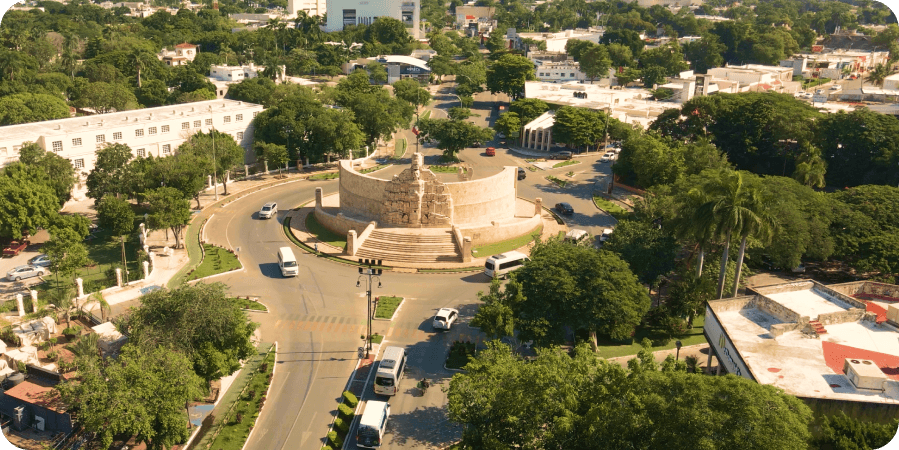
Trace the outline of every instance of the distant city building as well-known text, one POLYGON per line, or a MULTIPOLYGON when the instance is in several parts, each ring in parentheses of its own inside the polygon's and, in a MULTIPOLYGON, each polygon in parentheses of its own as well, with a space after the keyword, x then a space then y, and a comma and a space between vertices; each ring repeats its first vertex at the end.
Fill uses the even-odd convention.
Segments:
POLYGON ((888 62, 889 51, 832 50, 821 46, 815 46, 812 50, 817 50, 810 53, 801 53, 780 61, 780 66, 793 68, 793 76, 802 76, 806 78, 819 78, 842 79, 849 75, 844 70, 853 73, 864 73, 872 69, 878 64, 888 62))
POLYGON ((356 70, 361 69, 365 70, 367 65, 372 62, 378 62, 385 66, 388 77, 387 83, 392 84, 402 79, 409 78, 415 79, 424 85, 430 81, 431 72, 425 61, 411 56, 399 55, 383 55, 373 58, 359 59, 351 61, 343 65, 344 74, 350 74, 356 70))
POLYGON ((506 41, 510 49, 516 49, 528 51, 526 39, 545 42, 546 46, 545 51, 552 52, 564 52, 566 45, 569 40, 583 40, 598 43, 603 33, 601 28, 583 29, 567 30, 556 33, 520 33, 514 28, 508 28, 506 31, 506 41))
MULTIPOLYGON (((265 67, 251 63, 248 65, 238 66, 216 65, 210 66, 210 72, 209 76, 210 80, 216 87, 217 98, 223 98, 227 93, 228 88, 231 84, 238 83, 246 79, 251 79, 259 77, 265 71, 265 67)), ((286 81, 286 66, 280 66, 275 82, 280 83, 286 81)))
POLYGON ((327 5, 326 0, 288 0, 288 15, 295 17, 301 10, 309 16, 325 16, 327 11, 327 5))
POLYGON ((437 56, 437 52, 432 49, 417 49, 412 51, 411 56, 418 59, 422 60, 426 62, 430 60, 433 57, 437 56))
POLYGON ((703 0, 637 0, 638 6, 645 8, 649 8, 653 6, 673 7, 677 8, 695 6, 699 6, 703 4, 703 0))
POLYGON ((97 150, 108 144, 127 144, 133 151, 135 157, 164 157, 170 155, 194 133, 215 130, 231 135, 245 150, 245 160, 250 163, 256 159, 252 149, 253 137, 253 118, 265 108, 260 105, 230 100, 211 100, 205 101, 96 115, 14 125, 0 127, 0 165, 6 165, 18 160, 21 147, 27 142, 34 142, 46 151, 53 152, 71 161, 77 172, 84 176, 94 168, 97 150))
POLYGON ((187 43, 182 43, 175 46, 174 50, 170 50, 163 48, 157 56, 157 58, 169 66, 176 66, 185 65, 194 60, 198 51, 198 47, 199 46, 187 43))
POLYGON ((709 366, 714 356, 718 361, 718 370, 782 389, 787 393, 810 402, 824 402, 839 409, 843 407, 862 408, 880 412, 884 418, 899 415, 899 300, 899 286, 872 282, 855 282, 825 286, 809 279, 796 282, 753 288, 752 294, 729 299, 709 301, 706 308, 704 330, 705 337, 710 345, 709 366))
POLYGON ((556 83, 561 83, 574 81, 577 82, 582 82, 587 79, 586 75, 580 70, 579 63, 571 59, 563 61, 547 61, 538 59, 534 60, 535 66, 535 76, 540 81, 556 83))
POLYGON ((327 0, 326 10, 328 11, 325 31, 332 32, 343 30, 346 26, 365 25, 370 25, 379 17, 390 17, 402 21, 416 40, 420 37, 420 0, 370 0, 361 2, 357 0, 327 0))

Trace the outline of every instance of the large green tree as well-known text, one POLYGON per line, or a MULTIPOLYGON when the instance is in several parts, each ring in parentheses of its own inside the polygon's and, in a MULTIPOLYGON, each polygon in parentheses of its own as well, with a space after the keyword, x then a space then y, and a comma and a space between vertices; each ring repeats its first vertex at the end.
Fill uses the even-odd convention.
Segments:
POLYGON ((394 96, 416 107, 427 105, 431 99, 431 95, 429 91, 421 86, 417 80, 412 78, 408 78, 397 81, 393 84, 394 96))
POLYGON ((109 144, 96 151, 97 158, 94 167, 89 174, 86 181, 87 189, 87 196, 94 199, 96 204, 105 196, 109 195, 118 196, 126 193, 128 189, 126 176, 129 162, 133 157, 131 148, 124 144, 109 144))
POLYGON ((534 66, 532 62, 523 56, 509 54, 505 54, 491 64, 486 73, 486 85, 488 90, 492 93, 504 93, 510 96, 513 100, 523 97, 525 82, 535 79, 534 66))
POLYGON ((218 283, 209 284, 199 283, 194 285, 185 285, 173 290, 157 290, 143 296, 139 307, 132 309, 125 325, 131 339, 137 342, 147 342, 158 346, 175 348, 189 358, 194 372, 207 382, 231 374, 240 368, 240 362, 252 355, 255 350, 250 340, 256 325, 250 321, 238 305, 230 300, 225 285, 218 283))
POLYGON ((46 94, 34 94, 25 92, 17 93, 0 98, 0 125, 10 125, 66 118, 70 117, 68 107, 64 101, 58 97, 46 94))
POLYGON ((191 153, 199 157, 208 164, 206 168, 207 174, 214 173, 218 182, 223 183, 224 195, 229 195, 227 191, 228 172, 244 163, 246 150, 237 143, 234 138, 229 134, 215 130, 210 130, 209 134, 201 132, 191 135, 189 139, 180 145, 177 150, 178 153, 191 153))
POLYGON ((175 248, 181 248, 181 237, 184 227, 190 222, 191 214, 189 203, 189 199, 184 196, 182 192, 175 188, 171 187, 161 187, 145 193, 146 198, 149 205, 149 226, 154 229, 170 229, 175 237, 175 248))
POLYGON ((493 138, 494 133, 492 129, 478 126, 463 119, 434 119, 428 118, 419 120, 419 137, 427 142, 436 141, 436 146, 443 151, 445 160, 455 160, 455 154, 477 142, 486 142, 493 138))
MULTIPOLYGON (((75 170, 70 161, 52 152, 46 152, 35 143, 29 143, 20 148, 19 162, 29 169, 29 174, 52 188, 60 202, 60 207, 71 198, 71 192, 76 182, 75 170)), ((8 165, 6 170, 11 170, 8 165)))
POLYGON ((628 265, 641 282, 651 286, 658 286, 662 278, 669 274, 675 267, 675 257, 679 249, 676 241, 667 230, 660 229, 657 225, 646 221, 624 220, 618 223, 609 241, 603 245, 603 249, 609 251, 617 253, 628 265))
POLYGON ((110 230, 113 236, 119 237, 121 245, 121 252, 123 269, 126 283, 128 282, 128 278, 127 259, 124 245, 126 236, 133 232, 135 215, 131 206, 127 200, 110 195, 105 195, 97 205, 97 216, 100 227, 110 230))
POLYGON ((0 176, 0 236, 15 239, 21 239, 23 234, 32 235, 40 228, 46 228, 57 214, 60 207, 59 201, 51 188, 39 182, 5 176, 0 176))

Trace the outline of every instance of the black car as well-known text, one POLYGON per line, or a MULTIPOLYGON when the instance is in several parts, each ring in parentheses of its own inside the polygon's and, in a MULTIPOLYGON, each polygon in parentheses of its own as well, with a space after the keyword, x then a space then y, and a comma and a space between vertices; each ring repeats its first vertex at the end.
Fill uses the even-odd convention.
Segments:
POLYGON ((563 151, 553 155, 553 159, 566 160, 571 160, 573 156, 571 151, 563 151))
POLYGON ((520 167, 517 170, 517 178, 518 180, 522 180, 526 178, 526 170, 520 167))
POLYGON ((559 213, 567 215, 572 215, 574 212, 572 207, 569 203, 565 202, 561 202, 563 203, 556 203, 555 208, 559 213))

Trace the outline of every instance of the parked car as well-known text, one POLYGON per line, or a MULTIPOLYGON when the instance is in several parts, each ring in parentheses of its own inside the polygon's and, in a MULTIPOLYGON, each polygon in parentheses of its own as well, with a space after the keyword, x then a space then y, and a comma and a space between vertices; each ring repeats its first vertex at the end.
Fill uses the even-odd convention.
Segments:
POLYGON ((43 276, 46 272, 44 268, 26 265, 16 267, 8 272, 7 273, 7 279, 11 281, 18 281, 22 279, 30 278, 38 276, 43 276))
POLYGON ((502 133, 497 133, 497 137, 500 139, 504 139, 507 137, 502 133))
POLYGON ((3 256, 5 257, 10 256, 8 257, 16 256, 27 247, 29 241, 11 241, 3 250, 3 256))
POLYGON ((571 242, 578 245, 588 242, 590 240, 590 236, 588 232, 584 230, 580 229, 571 229, 565 236, 565 241, 571 242))
POLYGON ((37 267, 48 267, 51 265, 51 261, 48 255, 42 254, 37 256, 30 259, 28 264, 37 267))
POLYGON ((263 205, 263 206, 259 213, 260 219, 269 219, 276 216, 277 212, 277 204, 274 202, 270 202, 263 205))
POLYGON ((569 203, 566 202, 556 203, 555 208, 560 214, 571 215, 575 212, 574 211, 572 207, 569 203))
POLYGON ((479 148, 481 147, 481 143, 479 142, 474 142, 472 145, 473 148, 479 148))
POLYGON ((458 318, 458 310, 450 308, 440 308, 434 318, 432 324, 435 330, 450 330, 452 326, 458 318))
POLYGON ((603 243, 609 240, 614 230, 613 229, 605 228, 607 229, 603 229, 602 234, 600 237, 600 242, 603 243))
POLYGON ((493 147, 487 147, 486 149, 485 156, 491 157, 496 155, 495 148, 493 147))
POLYGON ((841 88, 842 87, 838 85, 834 85, 830 87, 830 90, 840 90, 841 88))
POLYGON ((553 155, 553 159, 565 160, 569 160, 573 158, 572 152, 568 151, 563 151, 553 155))
POLYGON ((526 170, 523 168, 519 167, 518 169, 517 167, 517 178, 518 180, 522 180, 526 178, 526 170))

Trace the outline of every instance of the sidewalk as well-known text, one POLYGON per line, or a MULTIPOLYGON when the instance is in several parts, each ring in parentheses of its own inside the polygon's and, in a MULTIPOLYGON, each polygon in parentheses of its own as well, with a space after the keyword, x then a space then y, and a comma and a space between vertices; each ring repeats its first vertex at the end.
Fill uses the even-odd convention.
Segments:
MULTIPOLYGON (((717 361, 714 357, 712 360, 714 365, 710 367, 705 367, 708 359, 709 344, 705 343, 689 346, 685 346, 680 349, 679 358, 682 362, 688 356, 693 356, 698 359, 699 365, 702 369, 708 369, 706 373, 713 373, 717 368, 717 361)), ((677 355, 677 349, 669 349, 665 350, 660 350, 653 353, 654 358, 657 363, 661 363, 666 359, 668 355, 677 355)), ((636 358, 636 355, 608 358, 607 361, 617 363, 627 368, 627 361, 636 358)))

